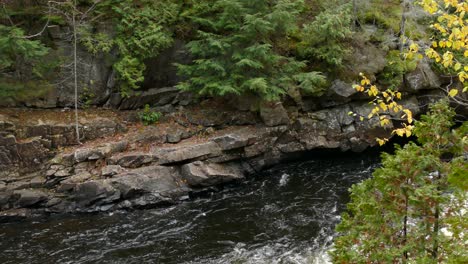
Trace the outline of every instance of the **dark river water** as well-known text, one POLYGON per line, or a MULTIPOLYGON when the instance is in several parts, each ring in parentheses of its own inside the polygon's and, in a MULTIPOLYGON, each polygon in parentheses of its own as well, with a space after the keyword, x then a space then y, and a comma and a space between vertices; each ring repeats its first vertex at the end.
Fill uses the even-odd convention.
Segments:
POLYGON ((328 263, 326 251, 332 244, 335 225, 340 221, 339 214, 344 210, 348 197, 347 190, 352 184, 367 178, 378 164, 378 157, 365 156, 314 158, 313 160, 282 165, 257 175, 242 183, 224 187, 220 192, 167 208, 126 212, 117 212, 94 215, 56 216, 40 220, 0 225, 0 263, 206 263, 328 263))

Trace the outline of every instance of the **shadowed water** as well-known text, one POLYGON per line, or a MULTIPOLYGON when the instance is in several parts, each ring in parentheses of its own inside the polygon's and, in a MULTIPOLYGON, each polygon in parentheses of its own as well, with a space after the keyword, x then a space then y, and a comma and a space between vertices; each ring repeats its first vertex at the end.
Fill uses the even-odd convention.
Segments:
POLYGON ((44 220, 0 225, 0 259, 2 263, 207 263, 327 263, 325 251, 332 243, 334 226, 339 222, 339 214, 344 208, 348 198, 347 191, 352 184, 367 178, 378 164, 378 158, 365 156, 320 159, 283 165, 262 173, 243 183, 227 187, 209 197, 198 199, 168 208, 127 212, 120 212, 81 216, 53 217, 44 220))

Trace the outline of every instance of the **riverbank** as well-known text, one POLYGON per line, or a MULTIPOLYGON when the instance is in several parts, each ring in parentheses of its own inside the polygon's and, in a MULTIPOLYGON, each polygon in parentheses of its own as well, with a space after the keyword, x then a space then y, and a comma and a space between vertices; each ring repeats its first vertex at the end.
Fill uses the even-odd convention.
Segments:
MULTIPOLYGON (((0 186, 0 221, 13 221, 39 214, 89 212, 103 212, 127 209, 151 208, 175 204, 188 199, 192 195, 217 185, 233 181, 242 181, 247 175, 258 172, 287 160, 297 159, 309 151, 330 149, 340 151, 360 152, 376 144, 376 137, 389 137, 394 123, 382 129, 377 118, 361 121, 349 115, 351 111, 367 117, 373 107, 366 102, 354 102, 320 110, 307 112, 286 110, 281 104, 273 105, 257 114, 249 111, 239 111, 221 107, 217 104, 200 107, 193 106, 166 115, 158 125, 143 126, 139 123, 137 111, 84 111, 81 127, 84 136, 83 145, 75 145, 73 126, 67 119, 73 113, 56 110, 30 110, 24 111, 2 110, 3 118, 1 140, 7 143, 1 148, 2 166, 0 186)), ((416 114, 420 110, 417 96, 413 96, 402 103, 416 114)))
POLYGON ((66 262, 81 263, 139 263, 152 262, 169 264, 210 263, 280 263, 323 264, 322 260, 334 234, 334 226, 340 221, 339 216, 348 200, 348 187, 367 178, 378 164, 377 154, 365 152, 364 154, 344 155, 330 154, 324 157, 317 155, 304 157, 307 161, 283 164, 262 172, 239 183, 229 184, 184 203, 157 209, 106 212, 95 214, 62 214, 0 225, 0 257, 5 264, 22 263, 66 262))

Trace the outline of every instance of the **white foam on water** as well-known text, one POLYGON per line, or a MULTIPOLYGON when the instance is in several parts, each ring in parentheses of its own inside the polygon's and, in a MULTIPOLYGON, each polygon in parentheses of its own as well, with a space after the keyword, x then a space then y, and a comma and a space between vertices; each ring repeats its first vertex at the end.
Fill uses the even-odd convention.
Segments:
POLYGON ((286 173, 284 173, 284 175, 283 173, 279 182, 279 186, 284 186, 288 183, 289 179, 289 177, 290 175, 286 173))

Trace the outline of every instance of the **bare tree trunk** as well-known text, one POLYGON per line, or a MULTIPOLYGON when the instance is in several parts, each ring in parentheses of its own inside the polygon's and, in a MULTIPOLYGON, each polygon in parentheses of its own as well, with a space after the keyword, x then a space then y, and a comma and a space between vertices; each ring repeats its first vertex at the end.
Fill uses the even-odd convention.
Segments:
POLYGON ((354 21, 353 25, 355 29, 359 24, 357 13, 357 5, 356 0, 353 0, 353 19, 354 21))
POLYGON ((407 17, 407 13, 409 9, 410 3, 409 4, 408 0, 403 0, 402 14, 400 30, 399 35, 399 39, 400 39, 399 43, 399 47, 400 53, 403 53, 405 43, 406 25, 407 17))
MULTIPOLYGON (((440 208, 439 203, 440 202, 436 201, 436 205, 434 217, 435 219, 433 230, 433 237, 434 243, 433 241, 432 257, 436 262, 439 256, 438 252, 439 246, 439 236, 440 208)), ((441 175, 439 171, 437 178, 437 195, 439 195, 440 189, 440 185, 441 175)))
MULTIPOLYGON (((409 197, 405 196, 405 209, 404 226, 404 245, 405 247, 407 243, 408 229, 408 198, 409 197)), ((403 254, 403 263, 407 263, 408 259, 408 252, 405 250, 403 254)))
POLYGON ((79 125, 78 104, 78 94, 77 65, 78 61, 77 60, 77 37, 76 16, 76 0, 74 0, 73 5, 72 23, 73 31, 73 45, 74 61, 73 65, 74 69, 73 68, 74 80, 74 93, 75 99, 74 97, 75 109, 75 126, 77 142, 79 144, 81 144, 80 139, 79 125))

